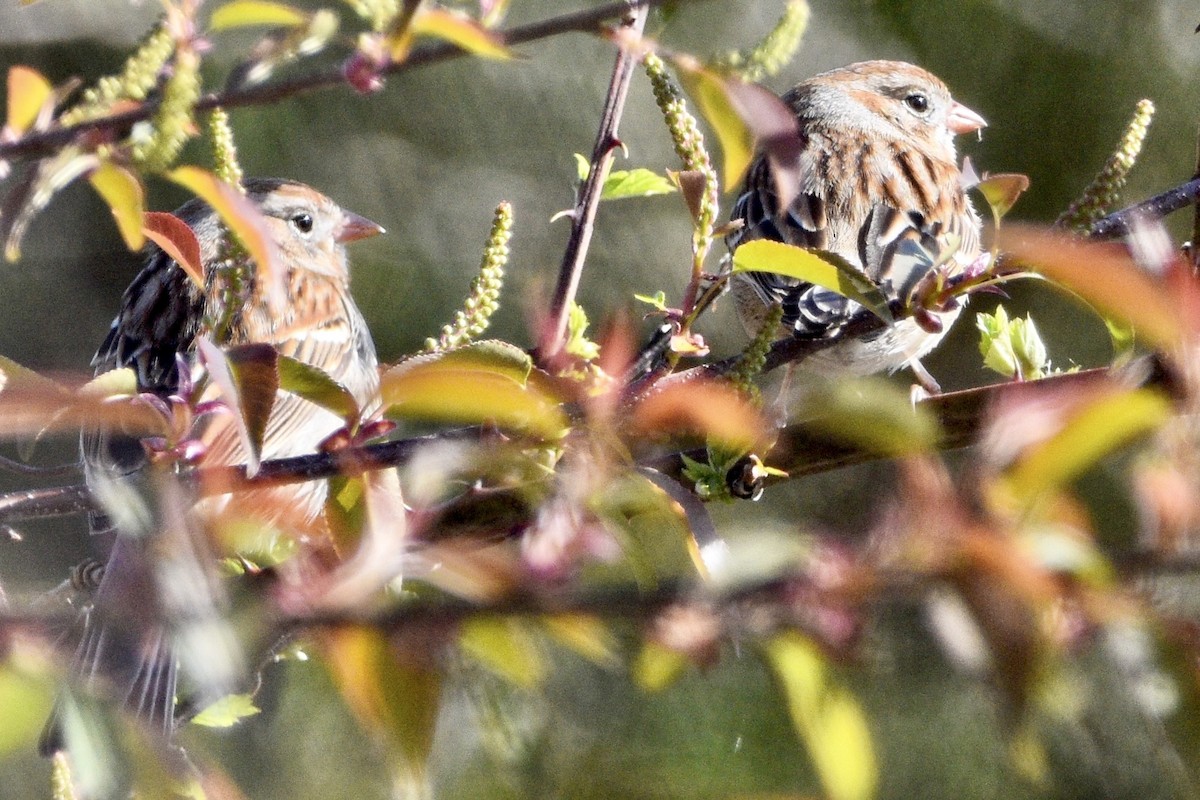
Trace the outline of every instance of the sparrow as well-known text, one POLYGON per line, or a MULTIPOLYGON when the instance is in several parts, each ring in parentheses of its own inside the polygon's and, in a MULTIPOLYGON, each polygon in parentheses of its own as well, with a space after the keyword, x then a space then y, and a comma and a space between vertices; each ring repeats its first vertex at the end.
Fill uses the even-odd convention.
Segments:
MULTIPOLYGON (((777 178, 765 153, 760 153, 752 164, 731 216, 742 225, 726 238, 731 253, 748 241, 766 239, 836 255, 878 285, 888 300, 904 299, 928 272, 941 261, 949 274, 960 272, 979 258, 981 222, 963 188, 954 137, 981 130, 987 124, 980 115, 953 99, 944 83, 926 70, 904 62, 876 60, 857 63, 819 74, 799 84, 781 98, 795 112, 801 143, 797 163, 788 165, 799 175, 799 191, 789 202, 781 204, 777 178)), ((783 317, 778 337, 837 338, 849 320, 863 310, 859 304, 827 289, 770 272, 740 272, 733 276, 732 289, 740 321, 751 336, 757 334, 771 305, 781 304, 783 317)), ((911 316, 867 335, 843 340, 796 363, 799 369, 828 376, 875 374, 910 366, 919 379, 932 381, 918 361, 939 342, 962 308, 933 311, 934 323, 921 326, 911 316)))
MULTIPOLYGON (((262 215, 264 227, 278 249, 287 301, 273 303, 251 260, 231 245, 229 232, 215 211, 197 198, 173 212, 197 235, 205 283, 201 288, 170 255, 155 246, 123 296, 120 309, 92 362, 97 375, 125 367, 134 371, 138 392, 179 404, 201 372, 196 345, 202 335, 218 346, 261 344, 322 371, 348 389, 364 409, 376 400, 379 383, 376 352, 369 330, 350 293, 346 243, 384 232, 378 224, 344 209, 313 188, 291 180, 246 179, 244 193, 262 215)), ((204 645, 203 627, 188 624, 215 615, 216 601, 209 578, 212 561, 203 551, 204 537, 176 484, 155 481, 141 440, 119 431, 88 429, 80 437, 85 479, 106 510, 90 516, 91 532, 114 538, 105 565, 92 571, 90 602, 83 609, 73 671, 84 685, 100 684, 148 726, 169 738, 175 723, 179 649, 204 645), (143 514, 129 513, 149 481, 162 507, 143 514)), ((310 454, 329 436, 345 426, 342 418, 296 395, 278 391, 267 420, 261 455, 263 460, 310 454)), ((283 516, 311 523, 322 514, 327 491, 325 480, 266 489, 252 503, 268 522, 283 516)), ((204 415, 194 435, 204 446, 203 466, 246 464, 247 453, 228 413, 204 415)), ((234 668, 201 677, 211 700, 232 688, 234 668)), ((47 754, 62 748, 61 724, 52 718, 40 748, 47 754)), ((212 515, 231 500, 228 496, 199 504, 212 515)), ((212 384, 199 400, 215 399, 212 384)))

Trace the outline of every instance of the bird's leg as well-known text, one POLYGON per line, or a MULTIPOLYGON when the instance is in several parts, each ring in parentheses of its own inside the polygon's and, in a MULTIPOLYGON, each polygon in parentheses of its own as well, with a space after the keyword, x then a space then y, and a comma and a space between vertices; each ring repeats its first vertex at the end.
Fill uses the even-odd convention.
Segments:
POLYGON ((927 371, 918 359, 914 358, 907 363, 917 382, 912 388, 912 398, 914 402, 927 397, 937 395, 942 393, 941 387, 931 374, 927 371))

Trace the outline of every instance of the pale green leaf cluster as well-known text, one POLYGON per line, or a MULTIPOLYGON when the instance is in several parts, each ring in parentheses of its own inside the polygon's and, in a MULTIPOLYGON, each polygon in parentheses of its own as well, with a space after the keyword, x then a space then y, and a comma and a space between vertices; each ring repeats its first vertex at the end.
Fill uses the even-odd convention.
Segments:
POLYGON ((986 367, 1006 377, 1018 380, 1032 380, 1044 377, 1051 371, 1047 349, 1031 317, 1010 319, 1004 307, 999 305, 994 314, 980 313, 976 315, 976 325, 981 334, 980 349, 986 367))

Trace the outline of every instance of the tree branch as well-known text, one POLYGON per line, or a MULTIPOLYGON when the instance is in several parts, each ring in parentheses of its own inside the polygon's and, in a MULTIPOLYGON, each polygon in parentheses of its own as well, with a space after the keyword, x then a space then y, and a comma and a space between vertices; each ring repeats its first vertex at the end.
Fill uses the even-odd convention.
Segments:
MULTIPOLYGON (((605 179, 615 158, 614 151, 621 146, 617 133, 637 60, 635 55, 623 46, 617 55, 587 176, 572 216, 572 229, 561 264, 551 305, 550 324, 541 348, 543 357, 553 357, 565 344, 570 307, 575 297, 588 252, 605 179)), ((640 36, 645 25, 648 8, 631 4, 622 22, 623 29, 640 36)))
MULTIPOLYGON (((104 132, 110 135, 124 135, 136 123, 150 119, 157 109, 158 101, 149 101, 132 110, 83 122, 66 128, 31 132, 14 141, 0 144, 0 160, 45 156, 91 132, 104 132)), ((207 111, 219 106, 229 108, 270 104, 284 99, 322 89, 353 87, 339 64, 331 69, 269 83, 206 94, 197 102, 196 111, 207 111)), ((668 0, 626 0, 564 14, 499 32, 504 43, 511 46, 548 38, 565 33, 598 31, 605 22, 623 17, 633 8, 644 17, 649 8, 664 4, 668 0)), ((470 55, 453 44, 438 42, 416 47, 404 61, 386 65, 381 74, 390 75, 470 55)))

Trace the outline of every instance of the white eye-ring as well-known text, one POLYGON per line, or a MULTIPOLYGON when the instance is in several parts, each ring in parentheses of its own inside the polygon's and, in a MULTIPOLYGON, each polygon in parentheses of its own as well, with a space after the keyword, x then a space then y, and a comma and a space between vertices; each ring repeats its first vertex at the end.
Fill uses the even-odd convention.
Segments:
POLYGON ((314 224, 314 220, 311 214, 305 212, 301 212, 292 216, 289 220, 290 224, 299 232, 304 235, 308 234, 312 231, 314 224))

